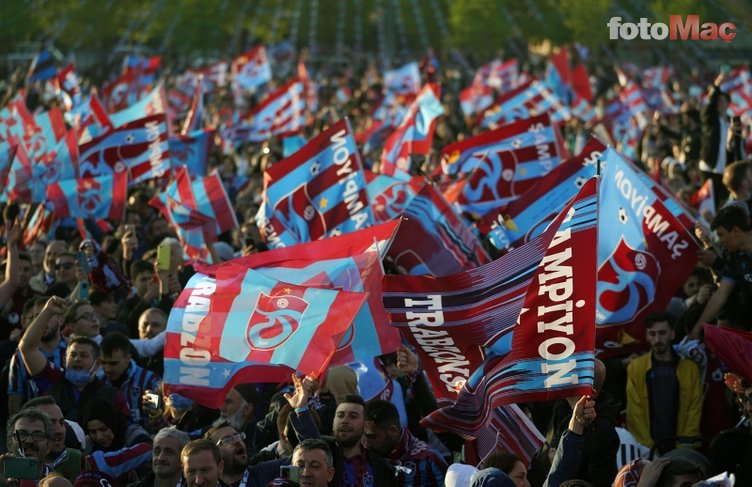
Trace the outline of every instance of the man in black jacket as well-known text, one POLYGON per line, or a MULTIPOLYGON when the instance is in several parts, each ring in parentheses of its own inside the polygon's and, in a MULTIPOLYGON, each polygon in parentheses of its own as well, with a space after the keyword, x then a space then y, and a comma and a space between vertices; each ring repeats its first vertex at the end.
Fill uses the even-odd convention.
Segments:
POLYGON ((709 103, 704 107, 701 114, 702 132, 700 158, 701 158, 699 167, 705 179, 711 178, 713 182, 716 207, 720 207, 722 203, 728 198, 728 193, 723 183, 722 179, 725 167, 734 160, 729 160, 728 145, 731 141, 729 137, 730 120, 726 112, 730 103, 730 96, 721 90, 720 86, 725 77, 723 73, 719 73, 710 89, 709 103))
MULTIPOLYGON (((361 443, 365 430, 365 403, 361 397, 356 395, 347 395, 337 407, 333 424, 334 439, 323 438, 328 442, 334 457, 335 475, 329 486, 357 487, 396 486, 395 468, 384 458, 364 448, 361 443)), ((315 388, 314 382, 308 379, 304 381, 294 375, 295 393, 285 395, 295 414, 291 415, 292 424, 300 441, 313 437, 318 439, 320 436, 308 409, 308 401, 315 388)))

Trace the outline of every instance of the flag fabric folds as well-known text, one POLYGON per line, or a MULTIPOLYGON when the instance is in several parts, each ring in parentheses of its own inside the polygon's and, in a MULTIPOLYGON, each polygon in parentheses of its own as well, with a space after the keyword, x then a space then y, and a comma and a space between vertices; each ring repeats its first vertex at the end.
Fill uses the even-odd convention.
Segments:
POLYGON ((203 130, 184 135, 170 136, 168 141, 170 153, 171 165, 174 172, 182 166, 186 167, 191 175, 201 177, 206 176, 209 156, 213 146, 215 130, 203 130))
POLYGON ((605 151, 602 169, 603 179, 600 189, 599 219, 612 225, 603 225, 599 232, 598 265, 598 297, 597 310, 598 340, 605 352, 618 351, 620 345, 642 336, 642 320, 649 312, 665 309, 670 299, 694 269, 697 261, 696 252, 701 249, 678 217, 673 214, 657 191, 648 186, 645 178, 640 177, 639 170, 626 161, 611 147, 605 151))
POLYGON ((271 66, 267 57, 265 47, 261 45, 235 58, 231 65, 231 72, 233 76, 233 90, 236 94, 241 94, 244 92, 253 93, 257 91, 259 87, 271 81, 272 77, 271 66))
POLYGON ((165 369, 164 382, 168 391, 180 393, 207 407, 219 408, 228 392, 236 383, 284 381, 292 370, 316 377, 321 376, 328 365, 339 341, 365 300, 365 294, 294 285, 276 280, 250 268, 239 274, 233 269, 220 269, 215 279, 199 273, 194 275, 175 303, 168 319, 164 353, 165 369))
POLYGON ((571 119, 571 113, 564 102, 553 93, 542 83, 536 80, 530 80, 511 91, 499 95, 492 105, 481 116, 479 120, 481 125, 485 128, 494 128, 504 123, 508 123, 542 114, 548 112, 554 122, 558 123, 571 119))
POLYGON ((717 355, 728 368, 733 372, 740 374, 748 381, 752 381, 752 333, 736 329, 717 326, 710 324, 704 324, 704 339, 709 350, 717 355))
POLYGON ((233 140, 241 142, 261 142, 274 135, 292 134, 298 132, 304 128, 306 122, 305 115, 306 108, 305 87, 304 81, 299 79, 293 79, 269 95, 258 105, 242 117, 244 121, 234 128, 233 140))
MULTIPOLYGON (((454 404, 435 411, 421 422, 440 431, 453 431, 466 438, 478 438, 487 443, 488 429, 498 423, 502 412, 494 409, 514 403, 562 398, 590 393, 593 382, 595 330, 597 205, 597 181, 590 179, 556 219, 545 233, 528 244, 499 259, 503 260, 516 254, 530 263, 530 273, 526 278, 528 285, 521 292, 521 304, 517 320, 505 338, 508 351, 502 355, 489 353, 483 365, 466 380, 458 384, 461 388, 454 404)), ((531 438, 533 444, 541 439, 533 430, 521 436, 531 438)), ((447 327, 432 328, 437 332, 447 327)), ((437 345, 446 342, 434 341, 437 345)))
POLYGON ((376 174, 366 170, 367 190, 369 200, 374 214, 374 218, 377 223, 381 223, 393 220, 401 215, 412 200, 416 193, 426 182, 424 178, 420 177, 413 177, 410 181, 406 181, 382 174, 376 174))
POLYGON ((274 164, 264 174, 264 202, 257 215, 257 221, 263 236, 271 248, 280 247, 345 233, 364 228, 374 223, 373 213, 369 204, 362 164, 349 122, 343 119, 312 139, 301 149, 290 157, 274 164))
POLYGON ((391 135, 387 138, 382 155, 380 172, 392 176, 396 174, 408 174, 410 170, 410 156, 414 154, 419 155, 427 155, 430 151, 437 118, 444 113, 443 107, 440 100, 440 87, 435 84, 429 84, 424 87, 410 106, 401 123, 391 135))
POLYGON ((109 114, 109 118, 114 127, 119 127, 127 123, 136 121, 143 118, 153 115, 166 114, 168 107, 166 93, 163 86, 160 84, 139 100, 120 111, 109 114))
POLYGON ((498 58, 477 69, 473 81, 473 85, 480 85, 489 87, 500 91, 501 92, 508 91, 516 87, 519 76, 519 65, 517 60, 513 58, 503 62, 498 58))
POLYGON ((175 229, 182 246, 188 257, 198 263, 207 263, 210 259, 207 243, 215 242, 219 234, 238 227, 237 219, 221 180, 217 174, 191 181, 188 169, 183 166, 175 171, 175 178, 164 191, 152 198, 150 205, 160 210, 167 220, 175 229))
POLYGON ((155 115, 130 122, 111 130, 80 146, 80 161, 79 168, 81 177, 95 177, 129 171, 132 185, 150 179, 163 176, 170 168, 167 120, 164 114, 155 115))
POLYGON ((482 215, 486 214, 491 210, 511 201, 523 194, 562 162, 565 154, 557 127, 551 124, 548 116, 544 115, 540 118, 521 121, 446 147, 446 151, 460 151, 459 159, 466 158, 466 162, 461 169, 472 171, 457 199, 457 203, 464 213, 482 215))
POLYGON ((233 269, 239 274, 250 267, 270 277, 286 280, 294 284, 368 293, 367 301, 343 336, 332 359, 332 364, 345 364, 357 361, 369 361, 372 357, 395 351, 401 344, 398 330, 389 324, 381 298, 381 285, 383 274, 379 260, 385 256, 401 222, 393 221, 341 236, 253 254, 210 267, 198 267, 199 272, 215 277, 218 269, 233 269))
POLYGON ((491 261, 480 242, 463 220, 448 203, 433 184, 427 183, 416 190, 416 194, 405 208, 403 214, 406 218, 403 222, 388 255, 388 260, 399 272, 408 274, 442 276, 483 265, 491 261))
POLYGON ((419 92, 421 87, 421 83, 419 67, 417 62, 412 62, 392 70, 388 70, 384 72, 384 82, 386 90, 401 95, 415 94, 419 92))
POLYGON ((380 288, 378 271, 373 266, 384 256, 399 225, 398 220, 338 237, 245 256, 210 267, 197 266, 197 271, 177 300, 169 317, 165 351, 165 381, 169 389, 180 392, 210 407, 218 407, 233 384, 247 382, 280 382, 288 379, 293 369, 316 375, 327 366, 337 350, 346 358, 348 352, 344 342, 348 342, 354 356, 358 357, 357 344, 364 344, 371 356, 396 350, 400 343, 398 333, 384 321, 383 305, 378 302, 380 288), (324 323, 319 323, 331 332, 331 336, 315 338, 327 353, 320 349, 307 356, 307 346, 291 340, 280 342, 287 330, 308 328, 308 334, 317 332, 305 314, 326 305, 329 310, 324 323), (353 309, 353 298, 362 304, 366 293, 346 292, 343 299, 331 287, 344 288, 361 283, 369 293, 373 288, 375 303, 370 295, 367 301, 375 330, 362 330, 365 315, 353 309), (285 307, 278 306, 278 300, 259 297, 262 293, 271 298, 280 289, 296 289, 293 298, 314 288, 323 292, 316 301, 309 301, 301 320, 298 312, 304 305, 299 299, 290 299, 285 307), (278 282, 263 272, 283 272, 288 276, 299 276, 312 287, 278 282), (227 356, 221 358, 222 326, 229 323, 237 344, 224 350, 227 356), (246 361, 249 342, 258 343, 262 337, 269 341, 253 357, 265 360, 252 362, 246 361), (269 317, 270 324, 262 334, 250 333, 252 326, 258 326, 259 314, 269 317), (230 291, 220 293, 221 302, 214 303, 217 287, 228 282, 232 285, 230 291), (237 301, 240 308, 237 314, 227 312, 237 301), (239 363, 230 362, 227 357, 239 358, 245 350, 246 354, 239 363), (221 310, 220 319, 214 320, 216 308, 221 310), (340 265, 328 267, 327 262, 339 261, 340 265), (274 353, 281 347, 285 355, 274 353), (273 351, 271 346, 275 341, 279 344, 273 351), (239 283, 245 276, 250 278, 239 283))
POLYGON ((504 125, 499 127, 448 145, 443 148, 440 153, 443 172, 448 175, 466 174, 475 171, 484 161, 491 154, 504 151, 509 152, 515 149, 533 147, 537 144, 555 144, 550 152, 557 156, 557 160, 550 163, 548 170, 559 163, 558 156, 563 155, 563 144, 548 115, 544 114, 504 125))
POLYGON ((181 130, 181 135, 186 135, 192 132, 200 130, 202 125, 203 111, 203 76, 200 76, 196 85, 196 89, 192 103, 184 122, 183 126, 181 130))
POLYGON ((216 235, 237 228, 238 224, 237 218, 223 182, 218 174, 214 173, 207 177, 197 178, 192 182, 191 187, 195 200, 195 208, 215 222, 215 227, 216 235))
POLYGON ((492 245, 498 249, 505 250, 519 247, 541 233, 577 193, 587 180, 596 175, 598 162, 606 148, 603 144, 593 138, 578 156, 564 162, 555 168, 545 177, 538 180, 535 185, 517 199, 487 214, 477 225, 480 232, 488 237, 492 245))
POLYGON ((122 221, 125 217, 127 194, 128 177, 127 173, 117 173, 112 175, 92 178, 62 180, 47 186, 46 199, 56 216, 62 218, 66 217, 88 219, 110 219, 117 222, 122 221))

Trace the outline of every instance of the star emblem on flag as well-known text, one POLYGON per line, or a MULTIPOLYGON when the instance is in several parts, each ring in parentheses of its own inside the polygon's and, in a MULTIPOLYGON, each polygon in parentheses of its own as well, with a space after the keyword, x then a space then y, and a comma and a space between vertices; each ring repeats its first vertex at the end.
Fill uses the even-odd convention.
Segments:
POLYGON ((320 209, 324 209, 326 208, 328 204, 328 200, 324 197, 322 197, 319 203, 319 205, 320 209))
POLYGON ((231 374, 229 367, 222 372, 223 377, 227 379, 231 374))

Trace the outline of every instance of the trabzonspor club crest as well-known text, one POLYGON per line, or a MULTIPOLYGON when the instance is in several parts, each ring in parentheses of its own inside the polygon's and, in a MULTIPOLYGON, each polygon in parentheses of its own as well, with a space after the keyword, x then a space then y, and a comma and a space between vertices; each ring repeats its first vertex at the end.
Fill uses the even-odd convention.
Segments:
POLYGON ((375 215, 378 221, 389 221, 402 213, 407 206, 410 199, 406 183, 399 182, 392 184, 376 196, 372 204, 375 215))
POLYGON ((656 283, 660 275, 660 266, 653 254, 632 248, 626 243, 622 237, 613 252, 598 270, 598 277, 597 324, 603 326, 615 325, 630 322, 654 300, 656 293, 656 283))
POLYGON ((78 181, 78 189, 76 196, 78 205, 81 210, 91 215, 98 215, 102 212, 102 208, 105 204, 102 197, 101 184, 95 179, 83 179, 78 181))
POLYGON ((271 296, 261 292, 248 323, 245 335, 248 346, 253 350, 274 350, 292 336, 299 327, 305 312, 309 305, 304 299, 284 292, 271 296))

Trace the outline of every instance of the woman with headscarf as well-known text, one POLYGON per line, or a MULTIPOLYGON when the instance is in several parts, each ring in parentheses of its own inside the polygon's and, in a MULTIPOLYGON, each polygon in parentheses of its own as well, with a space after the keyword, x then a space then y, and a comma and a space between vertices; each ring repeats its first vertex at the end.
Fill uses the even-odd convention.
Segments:
MULTIPOLYGON (((98 451, 107 453, 119 451, 145 443, 152 443, 151 436, 138 424, 129 424, 129 418, 116 408, 104 400, 96 399, 88 404, 82 412, 80 423, 87 434, 86 454, 92 454, 98 451)), ((135 468, 135 472, 139 478, 148 473, 151 467, 150 462, 146 462, 135 468)), ((132 481, 136 479, 129 478, 124 480, 132 481)))

